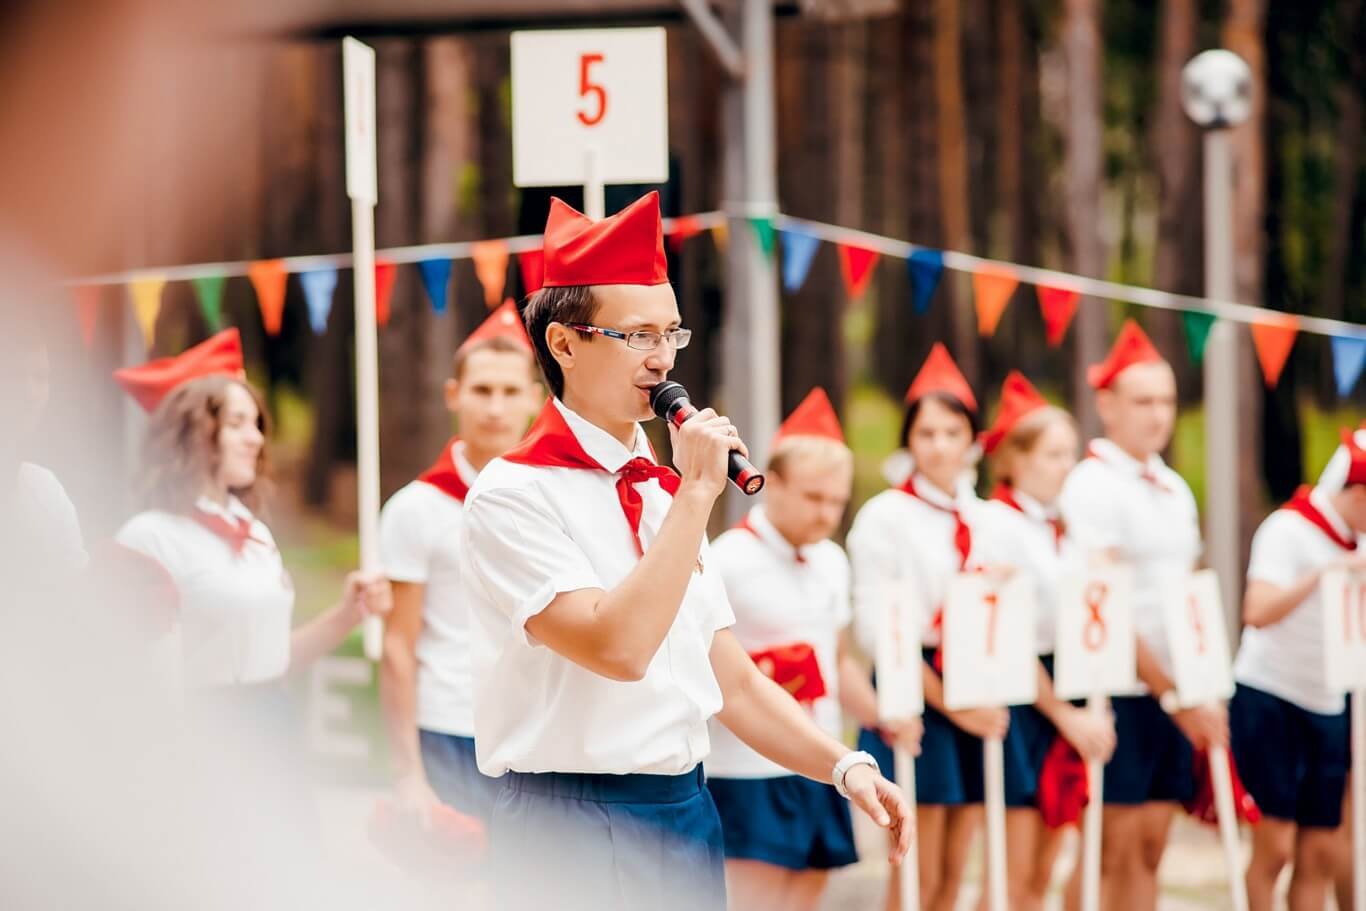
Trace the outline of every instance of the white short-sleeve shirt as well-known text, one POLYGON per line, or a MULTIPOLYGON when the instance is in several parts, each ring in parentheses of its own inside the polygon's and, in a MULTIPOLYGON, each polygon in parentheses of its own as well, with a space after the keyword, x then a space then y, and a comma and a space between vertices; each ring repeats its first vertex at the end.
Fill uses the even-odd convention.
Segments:
MULTIPOLYGON (((472 617, 475 740, 479 767, 486 775, 499 776, 508 771, 530 772, 682 774, 709 755, 708 721, 722 707, 722 695, 708 657, 714 633, 735 623, 719 572, 711 564, 705 541, 674 623, 640 681, 620 683, 597 674, 544 647, 524 628, 560 593, 591 588, 609 590, 621 583, 639 561, 634 538, 616 492, 616 472, 633 457, 654 458, 641 428, 631 449, 555 400, 558 409, 585 452, 607 470, 534 466, 495 459, 484 468, 467 498, 461 572, 472 617)), ((640 538, 648 550, 673 500, 654 479, 635 486, 643 501, 640 538)))
MULTIPOLYGON (((460 542, 464 510, 464 502, 430 483, 416 479, 395 493, 380 512, 380 557, 390 580, 423 585, 422 626, 416 645, 417 671, 416 691, 418 727, 426 730, 466 737, 474 735, 469 607, 464 601, 460 575, 460 542)), ((454 442, 451 455, 457 473, 467 486, 473 483, 478 474, 464 456, 464 443, 454 442)))
MULTIPOLYGON (((1308 711, 1323 714, 1338 714, 1346 708, 1342 693, 1328 689, 1324 675, 1323 628, 1325 617, 1317 586, 1310 595, 1278 622, 1262 628, 1245 627, 1234 666, 1234 680, 1291 702, 1308 711)), ((1301 514, 1280 508, 1265 518, 1253 538, 1248 574, 1249 581, 1262 581, 1283 589, 1290 588, 1312 571, 1340 562, 1350 554, 1301 514)), ((1317 487, 1310 492, 1310 501, 1346 541, 1357 540, 1356 535, 1332 506, 1329 498, 1317 487)))
POLYGON ((1055 652, 1057 607, 1063 577, 1069 572, 1076 572, 1081 566, 1075 543, 1070 534, 1064 535, 1060 541, 1051 520, 1057 518, 1056 512, 1016 489, 1011 494, 1019 509, 995 499, 983 502, 974 531, 980 530, 980 548, 975 540, 974 554, 986 565, 1012 567, 1028 576, 1035 588, 1036 610, 1036 650, 1040 656, 1055 652))
POLYGON ((67 573, 84 569, 88 560, 75 508, 57 477, 49 470, 35 464, 26 462, 19 465, 13 504, 14 513, 6 518, 8 529, 4 537, 15 566, 26 572, 67 573))
POLYGON ((1198 511, 1194 498, 1186 482, 1155 454, 1143 464, 1105 438, 1091 442, 1088 457, 1080 462, 1066 481, 1061 498, 1062 512, 1072 537, 1087 554, 1112 548, 1134 568, 1134 614, 1136 631, 1169 677, 1173 673, 1162 608, 1164 598, 1177 594, 1196 567, 1202 548, 1198 511))
MULTIPOLYGON (((800 555, 773 526, 760 505, 748 513, 747 528, 735 528, 718 537, 711 547, 712 563, 719 570, 735 615, 734 633, 742 646, 751 653, 800 642, 813 646, 827 694, 811 703, 812 717, 825 732, 837 738, 841 735, 841 716, 838 692, 838 644, 840 632, 850 623, 848 558, 836 543, 826 540, 800 549, 800 555)), ((711 777, 754 778, 786 776, 792 773, 753 751, 714 718, 711 723, 712 752, 705 765, 711 777)))
POLYGON ((240 501, 231 496, 225 508, 203 497, 196 508, 232 520, 241 517, 251 521, 251 537, 238 555, 227 541, 190 516, 158 510, 146 511, 133 517, 116 533, 117 542, 158 561, 173 578, 180 597, 179 624, 183 673, 186 689, 262 682, 282 677, 288 670, 294 590, 271 533, 240 501))

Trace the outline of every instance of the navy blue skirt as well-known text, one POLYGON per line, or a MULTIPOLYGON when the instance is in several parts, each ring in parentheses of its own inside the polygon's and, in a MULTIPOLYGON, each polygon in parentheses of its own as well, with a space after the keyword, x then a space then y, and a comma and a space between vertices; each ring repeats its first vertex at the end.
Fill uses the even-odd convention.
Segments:
POLYGON ((679 776, 548 773, 507 773, 495 804, 490 827, 495 878, 493 906, 503 911, 655 911, 724 911, 726 906, 723 839, 720 820, 700 767, 679 776))
POLYGON ((799 775, 755 779, 711 778, 706 781, 720 815, 727 858, 760 861, 793 870, 825 870, 857 863, 849 803, 831 785, 814 782, 799 775))
POLYGON ((1187 802, 1194 796, 1193 747, 1152 695, 1112 697, 1111 706, 1115 718, 1116 749, 1104 772, 1104 802, 1108 804, 1135 805, 1151 802, 1187 802))
POLYGON ((474 738, 419 729, 419 740, 424 769, 431 787, 445 804, 462 813, 476 817, 487 823, 491 817, 494 804, 503 785, 502 779, 485 776, 477 768, 474 738))

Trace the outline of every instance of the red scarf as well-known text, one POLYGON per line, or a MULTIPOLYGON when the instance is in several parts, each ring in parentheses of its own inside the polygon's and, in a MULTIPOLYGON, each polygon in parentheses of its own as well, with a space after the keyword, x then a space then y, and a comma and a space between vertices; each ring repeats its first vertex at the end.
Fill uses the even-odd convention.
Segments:
MULTIPOLYGON (((736 529, 746 531, 762 541, 761 537, 749 519, 749 515, 747 514, 733 527, 736 529)), ((804 564, 807 562, 805 558, 798 549, 792 547, 795 562, 799 564, 804 564)))
MULTIPOLYGON (((1143 462, 1138 477, 1142 480, 1150 484, 1163 493, 1172 493, 1170 489, 1149 466, 1147 462, 1143 462)), ((1113 465, 1105 457, 1098 453, 1093 443, 1088 445, 1086 452, 1086 458, 1093 459, 1113 465)))
MULTIPOLYGON (((997 484, 991 495, 991 499, 1003 503, 1021 514, 1029 516, 1015 497, 1012 486, 1002 482, 997 484)), ((1063 539, 1066 533, 1065 524, 1060 517, 1044 519, 1053 528, 1056 550, 1061 553, 1063 539)))
MULTIPOLYGON (((603 466, 587 454, 551 398, 547 403, 525 438, 518 446, 503 456, 506 461, 525 465, 607 471, 603 466)), ((643 511, 643 501, 635 486, 653 479, 671 496, 677 493, 681 480, 676 473, 643 457, 633 457, 617 473, 616 488, 621 507, 632 532, 638 554, 645 553, 640 537, 640 524, 643 511)))
POLYGON ((430 484, 463 504, 469 491, 469 485, 465 483, 455 463, 453 453, 454 447, 459 437, 453 437, 443 448, 439 457, 431 466, 418 476, 417 480, 430 484))
POLYGON ((1313 503, 1310 497, 1311 487, 1304 485, 1299 488, 1288 502, 1282 506, 1282 509, 1297 513, 1319 529, 1341 548, 1348 551, 1357 550, 1357 541, 1346 539, 1321 511, 1313 503))
POLYGON ((958 509, 942 506, 927 499, 916 490, 913 473, 901 487, 902 491, 935 509, 949 514, 953 517, 955 524, 953 543, 959 557, 959 571, 965 571, 968 565, 972 542, 971 529, 962 518, 961 513, 958 509))
POLYGON ((194 521, 226 542, 235 556, 240 556, 243 552, 247 542, 252 541, 262 544, 267 543, 251 536, 253 523, 251 519, 239 516, 228 517, 216 512, 212 512, 196 507, 189 515, 194 521))

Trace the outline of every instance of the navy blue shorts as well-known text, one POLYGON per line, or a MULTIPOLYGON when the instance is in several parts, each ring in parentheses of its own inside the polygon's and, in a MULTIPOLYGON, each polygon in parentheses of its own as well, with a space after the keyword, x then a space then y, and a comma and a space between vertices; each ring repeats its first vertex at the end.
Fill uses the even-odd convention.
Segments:
POLYGON ((679 776, 633 774, 507 773, 495 805, 490 827, 494 880, 494 907, 502 911, 639 911, 725 911, 724 852, 720 820, 700 767, 679 776))
POLYGON ((1229 707, 1231 747, 1242 782, 1266 816, 1292 822, 1300 826, 1331 829, 1339 827, 1349 765, 1349 717, 1347 711, 1334 715, 1314 714, 1288 701, 1239 683, 1229 707))
POLYGON ((832 785, 815 782, 800 776, 782 776, 766 778, 710 778, 706 781, 720 815, 727 858, 760 861, 793 870, 825 870, 857 863, 850 809, 847 800, 839 795, 832 785))
POLYGON ((443 803, 462 813, 476 817, 487 823, 491 817, 494 804, 502 787, 502 780, 483 775, 477 767, 474 740, 471 738, 419 729, 419 741, 423 763, 428 781, 443 803))
POLYGON ((1137 805, 1149 802, 1186 802, 1194 796, 1193 747, 1152 695, 1112 697, 1111 704, 1115 719, 1116 745, 1114 755, 1104 769, 1104 800, 1106 804, 1137 805))

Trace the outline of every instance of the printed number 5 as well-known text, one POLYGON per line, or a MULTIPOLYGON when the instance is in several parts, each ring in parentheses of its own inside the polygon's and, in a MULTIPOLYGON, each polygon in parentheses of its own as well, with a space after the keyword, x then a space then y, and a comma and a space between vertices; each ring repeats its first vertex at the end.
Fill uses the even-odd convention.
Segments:
POLYGON ((596 96, 597 111, 591 115, 582 110, 577 112, 577 116, 581 123, 587 126, 593 126, 600 122, 605 115, 607 108, 607 95, 604 87, 590 81, 590 69, 593 64, 603 62, 605 56, 601 53, 581 54, 580 63, 580 85, 579 94, 582 99, 591 95, 596 96))

